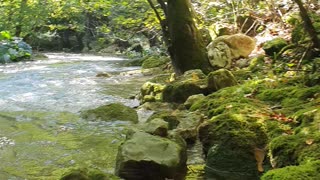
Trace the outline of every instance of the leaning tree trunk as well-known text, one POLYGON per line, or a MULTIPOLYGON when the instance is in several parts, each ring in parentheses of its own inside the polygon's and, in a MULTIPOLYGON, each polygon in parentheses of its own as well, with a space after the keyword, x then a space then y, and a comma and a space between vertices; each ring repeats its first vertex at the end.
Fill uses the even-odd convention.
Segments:
POLYGON ((314 26, 313 25, 311 20, 306 9, 303 5, 302 1, 300 0, 294 0, 298 5, 300 10, 300 14, 304 22, 305 28, 305 29, 309 34, 313 43, 313 46, 320 49, 320 42, 318 37, 317 36, 317 32, 314 26))
POLYGON ((169 51, 175 71, 178 75, 183 73, 188 70, 195 69, 200 69, 206 73, 208 73, 211 69, 206 53, 206 49, 201 36, 195 25, 192 9, 191 5, 190 0, 168 0, 167 9, 167 24, 169 31, 169 36, 170 40, 169 51))

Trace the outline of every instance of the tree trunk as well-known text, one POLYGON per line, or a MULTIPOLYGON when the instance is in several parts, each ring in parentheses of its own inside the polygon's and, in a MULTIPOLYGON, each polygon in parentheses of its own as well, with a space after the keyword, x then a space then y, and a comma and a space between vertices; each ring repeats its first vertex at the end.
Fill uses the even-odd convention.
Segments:
POLYGON ((206 49, 203 41, 201 35, 195 25, 191 4, 190 0, 168 0, 167 9, 167 24, 169 31, 170 44, 168 48, 170 53, 175 71, 178 75, 182 74, 186 71, 193 69, 201 69, 205 73, 209 73, 212 69, 207 58, 206 49))
POLYGON ((304 23, 305 30, 309 33, 310 36, 313 43, 313 47, 315 48, 319 48, 320 50, 320 42, 318 37, 317 36, 317 32, 314 26, 313 25, 311 20, 306 9, 303 5, 302 1, 300 0, 294 0, 298 5, 299 6, 301 18, 303 19, 304 23))
POLYGON ((26 12, 24 12, 27 5, 27 0, 22 0, 20 4, 20 7, 18 17, 19 22, 16 24, 15 29, 15 35, 16 37, 20 37, 20 36, 22 32, 22 23, 24 20, 23 21, 24 13, 26 12))

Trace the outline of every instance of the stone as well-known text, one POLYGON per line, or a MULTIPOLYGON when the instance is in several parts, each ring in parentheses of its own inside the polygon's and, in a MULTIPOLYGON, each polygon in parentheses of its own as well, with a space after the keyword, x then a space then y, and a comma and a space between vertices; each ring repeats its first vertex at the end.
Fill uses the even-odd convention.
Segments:
POLYGON ((242 34, 236 34, 232 35, 226 35, 220 36, 214 39, 207 47, 209 61, 211 65, 211 66, 219 68, 230 68, 233 59, 238 59, 241 57, 247 58, 255 48, 256 44, 255 40, 252 38, 246 35, 242 34))
POLYGON ((219 70, 212 72, 208 75, 208 92, 213 92, 218 91, 218 90, 223 88, 228 87, 234 86, 238 84, 234 76, 229 70, 225 69, 219 69, 219 70))
POLYGON ((143 130, 148 133, 154 135, 160 136, 162 137, 166 137, 168 134, 168 122, 167 122, 160 118, 157 118, 153 119, 143 125, 142 130, 143 130))
POLYGON ((115 169, 115 174, 124 179, 137 180, 149 179, 156 180, 160 180, 171 179, 180 180, 184 179, 186 171, 186 149, 175 142, 168 139, 157 136, 154 136, 144 132, 136 132, 129 137, 119 148, 117 156, 116 168, 115 169))
POLYGON ((240 114, 225 113, 214 117, 210 120, 202 124, 199 128, 199 138, 202 143, 204 152, 206 155, 206 165, 205 172, 208 179, 212 178, 215 179, 258 179, 259 169, 254 151, 257 148, 264 149, 267 143, 267 136, 261 124, 258 123, 254 118, 250 118, 240 114))
POLYGON ((101 72, 97 74, 96 77, 101 77, 108 78, 112 76, 110 73, 105 72, 101 72))
POLYGON ((143 61, 142 66, 143 69, 153 68, 158 67, 165 64, 170 61, 170 59, 166 57, 160 57, 162 58, 152 56, 148 58, 143 61))
POLYGON ((279 53, 282 49, 283 48, 289 44, 282 38, 275 38, 275 39, 268 41, 264 43, 263 47, 262 47, 266 54, 270 56, 274 56, 274 55, 279 53))
POLYGON ((197 95, 193 95, 189 97, 187 97, 189 98, 185 101, 184 106, 188 109, 196 102, 201 100, 205 98, 206 97, 202 94, 195 94, 197 95))
POLYGON ((138 117, 137 112, 133 109, 129 107, 119 103, 111 103, 113 104, 104 105, 99 107, 95 109, 92 109, 81 112, 81 114, 82 118, 90 120, 94 120, 111 121, 118 121, 116 120, 123 121, 129 121, 135 123, 139 122, 138 121, 138 117))
POLYGON ((206 76, 201 70, 197 69, 193 70, 187 71, 181 76, 166 86, 163 91, 163 101, 168 102, 184 103, 188 98, 188 97, 192 95, 204 93, 206 89, 206 76))
POLYGON ((157 83, 147 82, 142 85, 140 92, 141 97, 140 100, 142 103, 149 102, 161 101, 162 99, 162 93, 165 87, 165 85, 159 84, 157 83))

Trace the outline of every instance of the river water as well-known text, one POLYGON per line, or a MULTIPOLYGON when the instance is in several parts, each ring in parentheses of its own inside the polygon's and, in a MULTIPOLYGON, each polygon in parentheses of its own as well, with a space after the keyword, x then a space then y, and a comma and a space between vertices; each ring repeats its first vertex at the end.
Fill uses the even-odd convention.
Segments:
POLYGON ((79 112, 113 102, 120 102, 129 106, 137 106, 138 102, 134 100, 129 100, 128 97, 136 95, 145 79, 138 73, 129 74, 124 72, 140 69, 136 67, 126 67, 122 66, 125 59, 120 58, 78 54, 48 53, 49 59, 0 65, 0 180, 10 179, 14 180, 27 179, 58 179, 63 174, 74 168, 95 168, 107 173, 112 173, 114 166, 117 147, 124 137, 122 133, 127 124, 123 122, 113 122, 87 121, 79 117, 79 112), (107 72, 113 76, 108 78, 95 76, 102 72, 107 72))

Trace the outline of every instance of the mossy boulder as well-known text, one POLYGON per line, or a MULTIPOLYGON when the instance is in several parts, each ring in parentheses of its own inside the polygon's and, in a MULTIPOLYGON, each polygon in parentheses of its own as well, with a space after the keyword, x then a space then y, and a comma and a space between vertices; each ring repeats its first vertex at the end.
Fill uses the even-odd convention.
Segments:
POLYGON ((291 165, 298 165, 307 162, 316 160, 320 160, 320 133, 316 134, 310 134, 306 135, 302 134, 292 135, 280 136, 272 140, 269 145, 271 158, 271 163, 274 168, 279 168, 291 165))
POLYGON ((231 72, 226 69, 221 69, 210 73, 208 76, 207 80, 208 82, 208 91, 210 92, 214 92, 220 89, 227 87, 234 86, 238 84, 234 76, 231 72))
POLYGON ((152 56, 148 58, 143 61, 142 66, 143 69, 153 68, 158 67, 165 64, 170 61, 170 59, 166 57, 156 57, 152 56))
POLYGON ((166 137, 168 134, 168 122, 167 122, 160 118, 155 118, 144 124, 143 124, 141 129, 146 132, 150 134, 159 136, 164 137, 166 137))
POLYGON ((140 92, 141 97, 140 98, 141 103, 149 102, 162 101, 162 93, 165 87, 165 85, 159 84, 157 83, 147 82, 142 85, 140 92))
POLYGON ((311 180, 315 180, 319 179, 320 175, 320 161, 313 161, 302 165, 296 166, 288 166, 283 168, 271 170, 264 174, 261 178, 263 180, 311 180))
POLYGON ((147 121, 147 122, 151 121, 156 118, 160 118, 164 120, 164 121, 168 123, 168 128, 169 130, 176 129, 178 125, 180 122, 177 116, 175 114, 174 116, 173 110, 161 110, 156 112, 151 116, 150 116, 148 120, 147 121))
POLYGON ((295 127, 293 130, 294 134, 290 135, 283 135, 275 138, 271 141, 269 146, 272 165, 276 168, 279 168, 291 165, 297 165, 312 161, 320 160, 320 135, 319 131, 320 115, 320 111, 314 106, 312 110, 300 110, 306 112, 298 112, 293 115, 294 121, 296 122, 295 127))
POLYGON ((138 180, 139 179, 146 179, 163 180, 167 178, 171 179, 175 179, 179 180, 184 178, 186 170, 186 149, 177 143, 168 139, 142 132, 136 132, 129 137, 119 148, 116 165, 115 172, 119 177, 126 179, 138 180))
POLYGON ((265 45, 264 43, 263 48, 265 52, 268 56, 274 56, 274 55, 279 53, 282 49, 283 48, 288 45, 288 44, 285 39, 281 38, 275 38, 275 39, 265 42, 265 45))
POLYGON ((258 123, 253 119, 240 114, 230 114, 226 113, 214 117, 209 121, 200 126, 199 133, 199 137, 203 145, 204 152, 207 156, 206 163, 206 168, 205 170, 207 178, 228 179, 258 179, 258 173, 257 160, 254 153, 254 149, 264 149, 267 143, 267 136, 261 124, 258 123))
POLYGON ((184 103, 188 98, 190 96, 195 94, 199 94, 203 92, 203 89, 194 83, 192 82, 175 82, 177 83, 170 84, 165 87, 163 93, 163 101, 168 102, 184 103))
POLYGON ((204 98, 206 97, 202 94, 195 94, 197 95, 193 95, 189 97, 187 97, 189 98, 185 101, 184 106, 188 109, 195 103, 200 100, 206 99, 204 98))
POLYGON ((164 83, 162 78, 162 84, 156 83, 148 82, 143 85, 141 89, 141 99, 142 103, 147 102, 153 102, 157 101, 172 102, 182 103, 190 96, 196 94, 203 93, 206 88, 206 75, 200 70, 191 70, 184 73, 184 75, 177 77, 174 81, 170 83, 166 82, 170 76, 164 75, 164 83))
POLYGON ((129 121, 135 123, 139 122, 138 121, 138 117, 137 112, 133 109, 129 107, 119 103, 111 103, 113 104, 104 105, 99 107, 95 109, 87 110, 82 112, 81 115, 84 118, 89 120, 93 120, 112 121, 118 121, 116 120, 123 121, 129 121))

